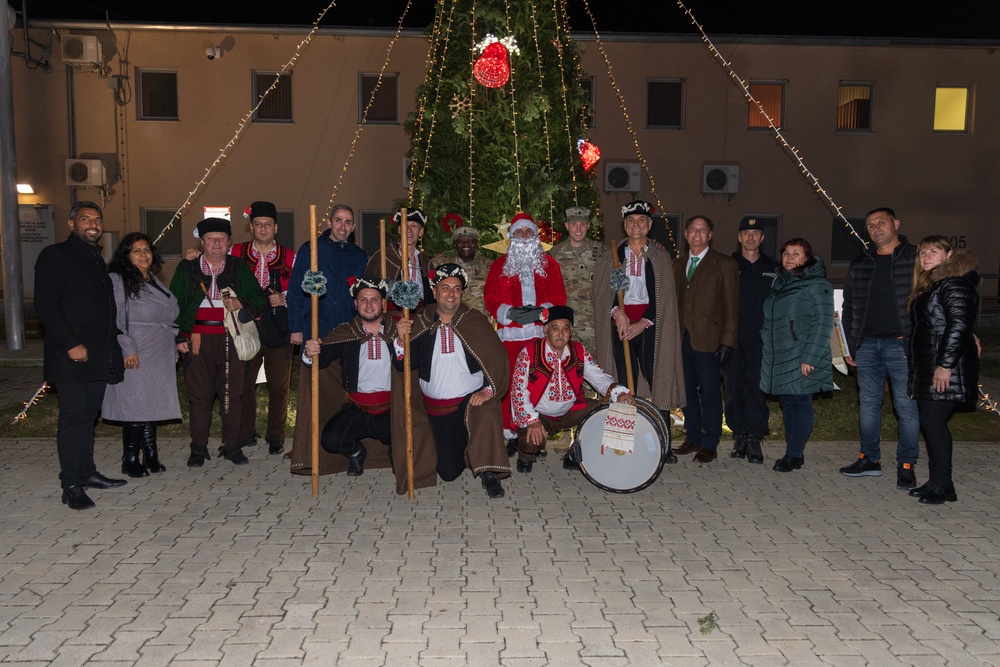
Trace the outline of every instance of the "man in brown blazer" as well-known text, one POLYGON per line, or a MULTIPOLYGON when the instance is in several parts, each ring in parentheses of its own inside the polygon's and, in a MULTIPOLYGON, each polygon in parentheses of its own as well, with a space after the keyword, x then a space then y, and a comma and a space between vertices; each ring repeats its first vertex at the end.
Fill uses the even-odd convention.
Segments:
POLYGON ((674 262, 673 267, 677 296, 679 328, 682 333, 682 357, 686 390, 686 405, 683 409, 685 419, 686 439, 674 452, 679 455, 695 452, 694 461, 709 463, 715 459, 722 428, 723 405, 720 368, 728 362, 738 344, 739 280, 737 264, 732 258, 714 250, 709 245, 712 238, 713 222, 705 216, 699 215, 686 220, 685 236, 689 249, 688 255, 674 262))

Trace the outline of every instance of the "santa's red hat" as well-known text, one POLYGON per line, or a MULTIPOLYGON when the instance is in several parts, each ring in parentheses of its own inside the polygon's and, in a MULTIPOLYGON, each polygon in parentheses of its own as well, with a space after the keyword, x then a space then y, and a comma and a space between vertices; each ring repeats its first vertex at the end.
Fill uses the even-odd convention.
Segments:
POLYGON ((535 236, 538 234, 538 226, 531 216, 523 212, 519 212, 512 218, 509 230, 509 235, 522 228, 530 228, 535 236))

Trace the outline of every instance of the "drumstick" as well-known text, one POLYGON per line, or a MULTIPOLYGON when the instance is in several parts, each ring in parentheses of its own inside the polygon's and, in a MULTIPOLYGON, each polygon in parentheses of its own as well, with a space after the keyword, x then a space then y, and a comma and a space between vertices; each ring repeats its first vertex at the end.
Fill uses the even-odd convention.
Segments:
MULTIPOLYGON (((633 374, 630 352, 630 345, 627 339, 622 340, 626 371, 626 381, 630 392, 634 395, 635 393, 633 374)), ((613 267, 616 271, 619 267, 619 260, 617 250, 617 242, 612 239, 611 246, 611 253, 613 260, 613 267)), ((623 290, 616 291, 618 308, 624 313, 624 301, 623 290)))

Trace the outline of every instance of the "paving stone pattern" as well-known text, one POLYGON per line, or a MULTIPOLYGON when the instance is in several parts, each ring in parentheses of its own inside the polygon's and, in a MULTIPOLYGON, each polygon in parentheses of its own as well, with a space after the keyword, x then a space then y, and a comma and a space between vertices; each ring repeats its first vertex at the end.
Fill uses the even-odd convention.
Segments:
MULTIPOLYGON (((626 496, 606 493, 561 468, 555 455, 505 483, 507 497, 492 503, 472 477, 418 492, 416 504, 395 496, 389 471, 367 471, 361 478, 324 477, 319 500, 312 499, 308 479, 290 475, 285 461, 250 448, 251 465, 237 467, 215 458, 198 471, 184 468, 185 442, 162 442, 166 473, 93 494, 97 509, 76 513, 60 505, 54 447, 49 441, 0 441, 0 666, 244 665, 444 666, 799 665, 1000 665, 1000 544, 995 445, 957 445, 956 463, 959 503, 924 507, 895 488, 895 477, 846 479, 835 472, 857 451, 852 443, 809 443, 806 468, 786 475, 726 458, 706 466, 683 460, 646 491, 626 496)), ((105 473, 117 472, 120 444, 98 442, 98 462, 105 473)), ((777 444, 766 444, 770 460, 781 453, 777 444)))

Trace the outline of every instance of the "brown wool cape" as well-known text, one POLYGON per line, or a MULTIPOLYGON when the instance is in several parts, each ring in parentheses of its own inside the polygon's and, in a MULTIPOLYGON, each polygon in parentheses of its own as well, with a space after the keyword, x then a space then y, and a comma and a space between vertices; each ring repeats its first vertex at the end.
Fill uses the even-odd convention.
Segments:
MULTIPOLYGON (((672 264, 669 252, 655 240, 648 238, 648 246, 644 253, 647 270, 652 269, 654 281, 656 310, 655 317, 655 344, 653 382, 650 388, 639 372, 635 374, 637 395, 650 398, 660 410, 672 409, 686 404, 676 294, 672 270, 672 264)), ((599 365, 614 376, 616 367, 611 336, 617 335, 610 314, 615 303, 615 294, 611 292, 610 281, 613 260, 606 246, 595 262, 593 287, 596 336, 596 359, 599 365)), ((625 378, 617 378, 623 385, 625 378)), ((619 248, 628 241, 618 243, 619 248)))
MULTIPOLYGON (((364 439, 363 443, 367 450, 366 468, 394 468, 396 479, 396 493, 401 495, 407 492, 405 449, 405 432, 396 433, 397 412, 402 420, 403 407, 402 374, 394 368, 392 372, 392 399, 391 418, 394 425, 392 455, 394 460, 390 463, 387 446, 375 439, 364 439)), ((304 366, 300 374, 298 407, 291 457, 291 473, 309 475, 311 471, 311 420, 309 414, 311 399, 311 382, 308 367, 304 366)), ((416 489, 436 485, 436 454, 429 426, 425 416, 422 426, 414 418, 414 485, 416 489)), ((337 360, 320 369, 319 378, 320 382, 319 421, 320 429, 343 407, 345 400, 341 363, 337 360)), ((352 320, 339 326, 323 338, 323 344, 340 344, 367 339, 362 320, 357 314, 352 320)), ((343 472, 347 470, 348 459, 342 455, 328 453, 320 447, 320 475, 343 472)), ((383 337, 387 342, 390 354, 394 353, 393 339, 397 336, 394 320, 386 314, 383 318, 383 337)), ((422 401, 418 403, 415 398, 411 403, 422 408, 422 401)))
MULTIPOLYGON (((465 349, 476 359, 493 394, 492 398, 477 408, 466 404, 464 420, 470 438, 465 452, 466 466, 477 476, 484 472, 495 472, 500 479, 510 475, 509 459, 506 453, 501 412, 501 399, 507 393, 509 385, 509 361, 506 350, 486 316, 478 311, 463 304, 452 319, 451 325, 465 349)), ((410 340, 426 336, 435 336, 441 324, 437 317, 436 305, 431 305, 415 318, 410 340)), ((419 382, 413 381, 413 395, 418 404, 414 409, 413 424, 415 442, 418 434, 418 417, 423 428, 430 433, 419 382)), ((403 438, 405 425, 402 411, 394 408, 392 413, 393 429, 393 441, 403 438)))

